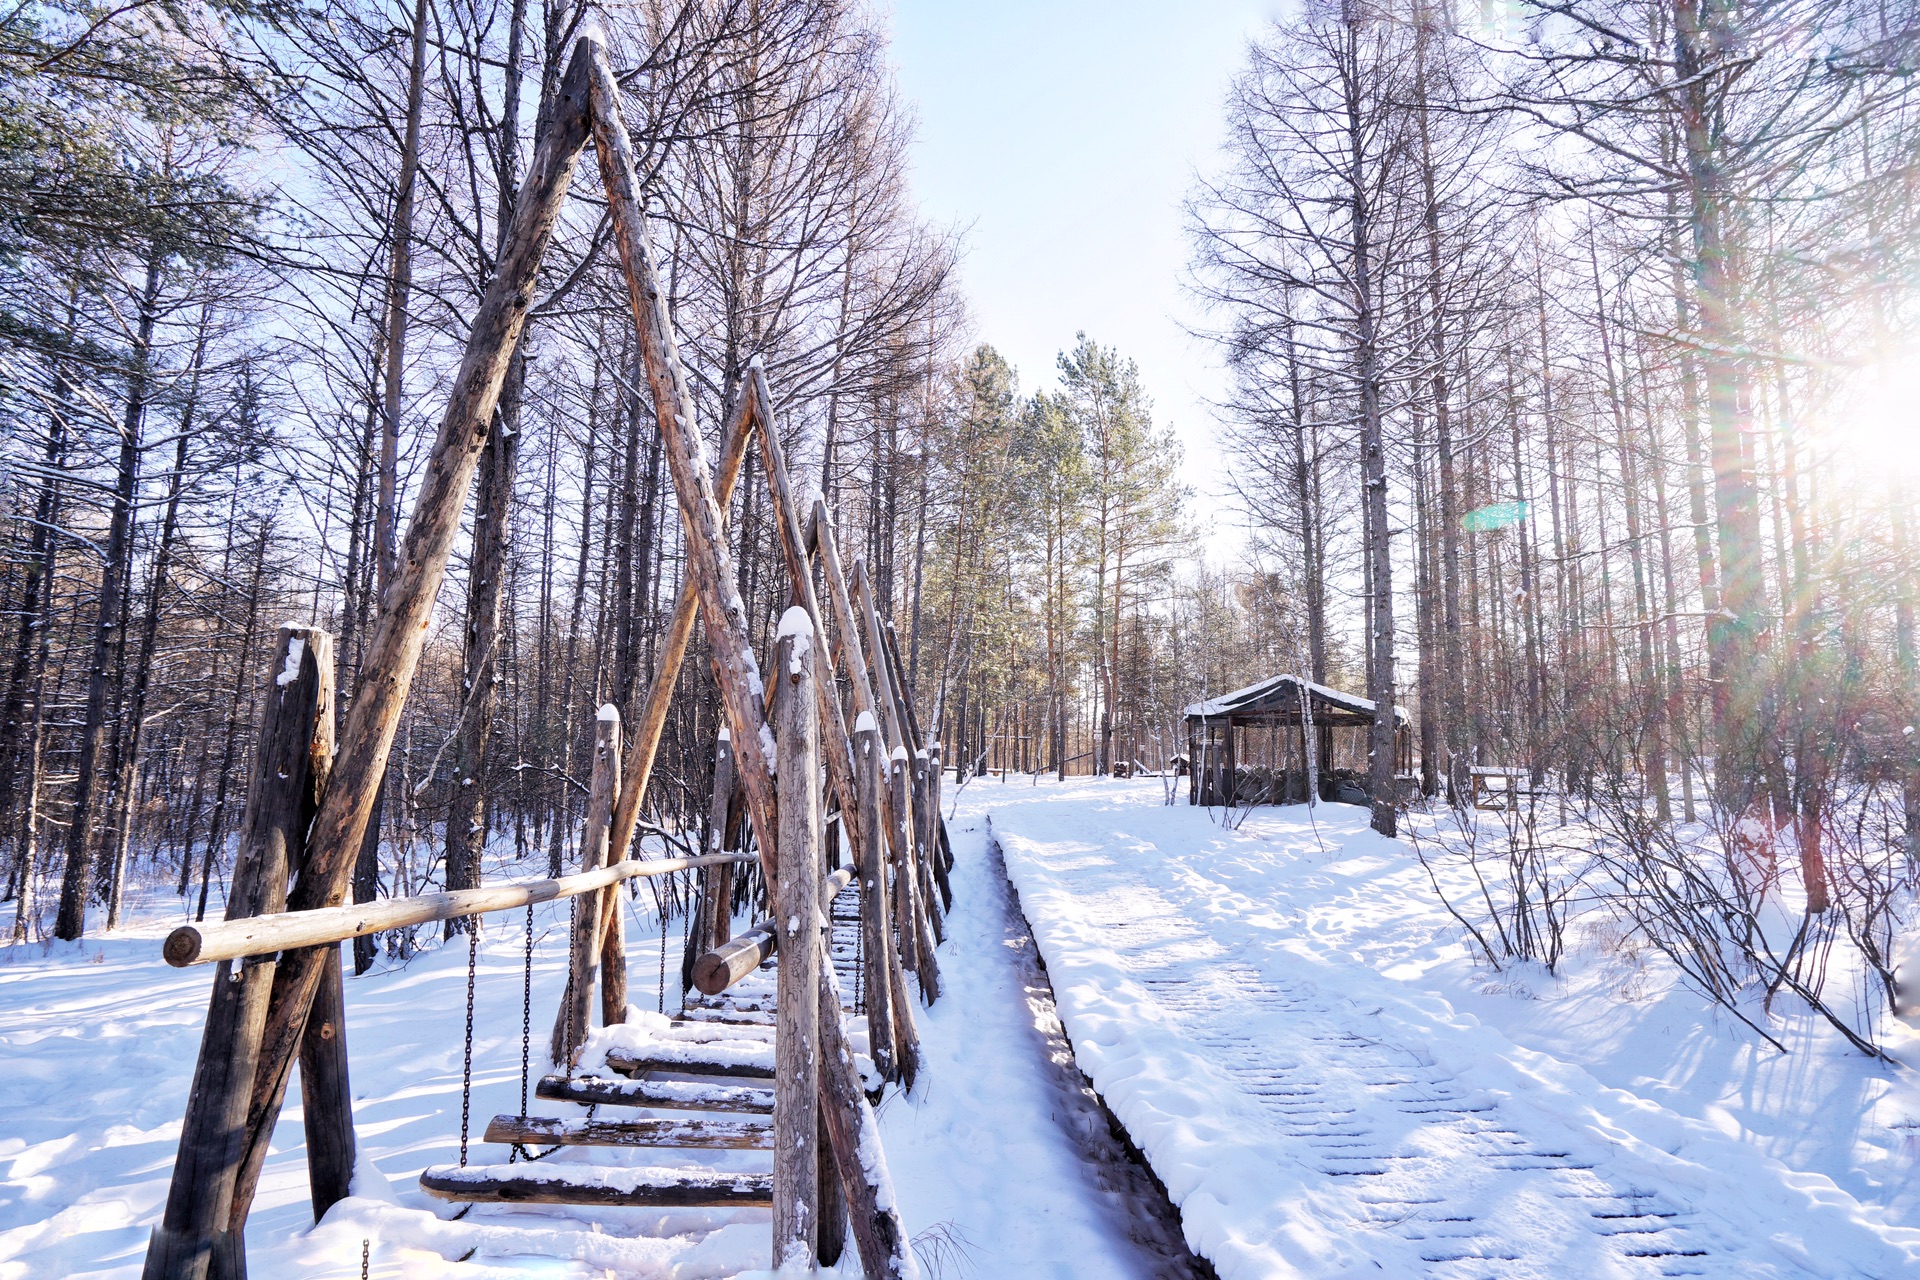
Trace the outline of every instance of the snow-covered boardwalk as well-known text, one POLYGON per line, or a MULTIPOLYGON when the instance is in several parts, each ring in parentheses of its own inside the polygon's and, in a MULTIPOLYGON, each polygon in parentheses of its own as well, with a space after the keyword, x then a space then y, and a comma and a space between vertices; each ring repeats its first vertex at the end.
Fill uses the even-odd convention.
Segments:
POLYGON ((1889 1225, 1826 1177, 1791 1170, 1715 1129, 1599 1083, 1573 1060, 1530 1049, 1317 935, 1365 929, 1366 898, 1342 898, 1326 920, 1277 889, 1412 855, 1364 829, 1364 811, 1322 805, 1312 826, 1303 807, 1263 811, 1238 833, 1212 823, 1203 809, 1162 806, 1157 782, 1034 788, 986 783, 973 803, 987 811, 1043 956, 1078 1060, 1178 1203, 1189 1243, 1226 1277, 1389 1277, 1920 1276, 1920 1232, 1889 1225))

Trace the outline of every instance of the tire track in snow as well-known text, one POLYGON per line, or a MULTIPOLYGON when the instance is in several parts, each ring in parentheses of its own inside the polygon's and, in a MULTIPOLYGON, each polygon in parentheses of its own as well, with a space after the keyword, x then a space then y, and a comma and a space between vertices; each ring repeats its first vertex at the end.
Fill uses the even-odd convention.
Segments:
POLYGON ((1576 1274, 1608 1278, 1752 1275, 1752 1269, 1709 1248, 1685 1205, 1659 1191, 1621 1184, 1568 1151, 1532 1141, 1511 1122, 1497 1100, 1462 1087, 1418 1049, 1362 1035, 1354 1027, 1357 1011, 1328 999, 1309 983, 1272 980, 1207 935, 1157 889, 1108 865, 1082 864, 1076 896, 1083 922, 1095 927, 1131 977, 1265 1124, 1277 1158, 1296 1161, 1320 1175, 1344 1204, 1347 1229, 1380 1241, 1366 1249, 1384 1269, 1438 1280, 1507 1280, 1576 1274))

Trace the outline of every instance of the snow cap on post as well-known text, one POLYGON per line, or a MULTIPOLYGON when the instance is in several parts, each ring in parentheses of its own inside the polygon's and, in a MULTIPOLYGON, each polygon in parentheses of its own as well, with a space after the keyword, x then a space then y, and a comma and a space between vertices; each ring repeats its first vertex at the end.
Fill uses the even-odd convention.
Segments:
POLYGON ((789 664, 789 675, 800 675, 800 663, 810 654, 814 631, 812 617, 803 606, 792 605, 783 613, 777 631, 777 640, 792 639, 792 652, 789 664))
POLYGON ((603 703, 599 708, 596 715, 597 721, 616 721, 620 719, 620 714, 616 706, 611 703, 603 703))

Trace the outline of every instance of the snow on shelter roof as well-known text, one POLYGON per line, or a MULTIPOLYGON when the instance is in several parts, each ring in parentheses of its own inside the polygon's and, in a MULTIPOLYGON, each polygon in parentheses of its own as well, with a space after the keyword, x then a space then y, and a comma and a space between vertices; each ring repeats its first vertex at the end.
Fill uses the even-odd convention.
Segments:
MULTIPOLYGON (((1283 674, 1187 707, 1185 714, 1188 719, 1206 720, 1236 715, 1297 710, 1300 688, 1306 690, 1312 702, 1371 719, 1376 704, 1368 699, 1289 674, 1283 674)), ((1395 707, 1395 718, 1401 725, 1411 722, 1406 708, 1395 707)))

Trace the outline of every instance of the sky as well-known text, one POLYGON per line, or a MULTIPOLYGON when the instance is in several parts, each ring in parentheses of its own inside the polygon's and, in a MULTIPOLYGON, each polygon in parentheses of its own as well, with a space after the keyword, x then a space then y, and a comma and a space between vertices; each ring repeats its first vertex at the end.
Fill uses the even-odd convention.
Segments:
MULTIPOLYGON (((1185 479, 1201 497, 1218 496, 1218 445, 1208 401, 1222 390, 1222 376, 1206 344, 1188 335, 1200 316, 1181 290, 1189 249, 1181 208, 1197 172, 1214 168, 1225 94, 1250 37, 1277 6, 1269 0, 1107 0, 895 0, 892 54, 900 87, 918 115, 912 185, 926 218, 964 232, 963 283, 979 339, 993 344, 1018 370, 1023 393, 1055 385, 1055 359, 1082 332, 1136 360, 1159 421, 1176 427, 1185 449, 1185 479)), ((1208 515, 1219 503, 1198 502, 1209 548, 1217 553, 1232 526, 1208 515)))

